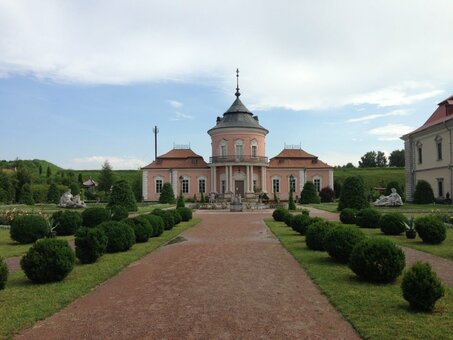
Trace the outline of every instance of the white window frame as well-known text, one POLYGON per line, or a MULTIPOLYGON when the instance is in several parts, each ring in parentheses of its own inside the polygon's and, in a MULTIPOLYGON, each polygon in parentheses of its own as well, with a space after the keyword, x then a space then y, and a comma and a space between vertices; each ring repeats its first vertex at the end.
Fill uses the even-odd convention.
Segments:
POLYGON ((280 193, 281 187, 281 178, 276 176, 277 177, 272 177, 272 192, 275 193, 280 193), (275 189, 277 186, 277 191, 275 191, 275 189))
POLYGON ((442 141, 442 137, 440 136, 436 136, 435 139, 435 144, 437 160, 439 161, 443 159, 442 141))
POLYGON ((207 183, 206 177, 199 177, 198 180, 198 192, 201 193, 206 193, 206 181, 207 183), (200 190, 200 188, 202 181, 203 183, 203 191, 200 190))
POLYGON ((234 148, 235 156, 237 160, 242 160, 242 159, 244 155, 244 144, 243 140, 239 139, 235 141, 234 148))
POLYGON ((227 157, 228 153, 228 148, 227 141, 225 140, 221 140, 219 146, 219 156, 222 157, 227 157))
POLYGON ((322 177, 318 176, 314 176, 316 177, 313 177, 313 183, 317 191, 317 193, 318 191, 319 193, 322 188, 322 177), (316 182, 320 183, 317 186, 316 182))
POLYGON ((293 177, 293 181, 295 182, 291 183, 291 177, 288 177, 288 186, 290 192, 292 188, 293 193, 296 192, 297 184, 297 179, 294 175, 293 177))
POLYGON ((258 157, 258 143, 255 139, 251 141, 250 152, 251 157, 258 157), (254 152, 255 149, 255 154, 254 152))
POLYGON ((227 180, 223 179, 221 181, 221 192, 222 194, 226 193, 226 181, 227 180))
POLYGON ((186 176, 183 176, 182 180, 181 178, 181 190, 183 194, 186 194, 190 192, 190 178, 186 176))
POLYGON ((159 176, 154 178, 154 189, 155 193, 156 193, 160 194, 162 191, 163 184, 164 182, 162 177, 159 176), (158 190, 158 181, 160 181, 160 190, 158 190))

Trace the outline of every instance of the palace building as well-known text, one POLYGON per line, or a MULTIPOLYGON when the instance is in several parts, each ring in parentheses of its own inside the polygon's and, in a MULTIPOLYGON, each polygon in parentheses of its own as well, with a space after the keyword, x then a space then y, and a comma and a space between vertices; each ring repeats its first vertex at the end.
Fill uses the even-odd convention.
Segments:
POLYGON ((211 136, 212 154, 208 164, 202 157, 186 146, 179 146, 160 156, 150 164, 142 168, 143 172, 143 197, 145 201, 158 201, 163 183, 170 182, 176 195, 182 192, 185 198, 192 198, 195 194, 199 199, 202 194, 216 193, 220 199, 230 199, 234 194, 246 199, 256 199, 259 193, 267 193, 272 200, 274 193, 280 200, 287 200, 291 188, 295 195, 299 195, 306 181, 313 181, 318 191, 325 187, 333 188, 333 168, 320 160, 315 156, 306 152, 300 147, 290 146, 285 148, 276 156, 269 160, 266 154, 266 146, 265 139, 269 131, 260 125, 258 117, 248 110, 240 99, 239 85, 235 94, 236 98, 230 108, 221 117, 217 117, 215 126, 206 132, 211 136))

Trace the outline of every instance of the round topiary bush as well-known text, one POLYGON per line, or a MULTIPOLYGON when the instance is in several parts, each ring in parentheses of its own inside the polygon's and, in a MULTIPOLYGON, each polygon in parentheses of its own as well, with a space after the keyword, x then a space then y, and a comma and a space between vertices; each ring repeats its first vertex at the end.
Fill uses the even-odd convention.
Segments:
POLYGON ((169 209, 171 210, 167 210, 173 215, 173 217, 175 224, 175 225, 179 224, 182 220, 181 216, 177 210, 175 209, 169 209))
POLYGON ((164 223, 164 229, 167 230, 171 230, 174 226, 175 224, 173 214, 165 210, 157 209, 153 210, 151 213, 161 217, 163 219, 164 223))
POLYGON ((192 210, 189 208, 184 207, 180 207, 176 209, 179 213, 181 217, 182 221, 190 221, 192 218, 192 210))
POLYGON ((8 268, 6 263, 2 257, 0 257, 0 290, 1 290, 5 288, 8 277, 8 268))
POLYGON ((82 213, 82 225, 86 227, 94 227, 106 221, 110 221, 110 211, 104 208, 100 207, 92 207, 90 208, 86 208, 82 213))
POLYGON ((23 271, 30 280, 39 283, 45 283, 63 280, 73 269, 75 261, 75 256, 74 252, 66 241, 53 238, 45 238, 37 241, 21 259, 20 264, 23 271))
POLYGON ((378 211, 372 208, 366 208, 359 211, 358 212, 356 216, 356 225, 357 225, 363 228, 378 228, 381 215, 378 211))
POLYGON ((108 240, 106 250, 108 253, 112 253, 126 251, 130 249, 135 242, 136 237, 135 236, 134 229, 128 224, 124 222, 118 221, 107 221, 100 224, 99 228, 103 229, 106 235, 108 240))
POLYGON ((287 214, 289 214, 289 211, 286 209, 282 208, 279 208, 275 209, 272 215, 273 219, 278 222, 284 222, 284 219, 287 214))
POLYGON ((306 239, 305 239, 307 247, 312 250, 316 250, 323 251, 325 250, 324 243, 325 237, 332 227, 332 225, 330 222, 323 220, 325 221, 319 221, 315 223, 310 224, 307 228, 306 233, 306 239))
POLYGON ((341 211, 346 208, 352 208, 358 210, 369 207, 369 204, 366 198, 365 193, 363 181, 360 177, 352 176, 346 178, 342 186, 340 195, 339 200, 338 210, 341 211))
POLYGON ((340 213, 340 221, 345 224, 355 224, 356 222, 356 218, 357 212, 355 209, 349 208, 344 208, 340 213))
POLYGON ((49 227, 46 219, 40 216, 36 215, 22 215, 14 218, 11 223, 10 231, 10 235, 11 239, 22 244, 32 243, 36 241, 37 239, 45 237, 49 231, 49 227))
POLYGON ((127 220, 131 222, 130 223, 134 230, 135 236, 135 240, 138 244, 139 243, 147 242, 149 238, 153 235, 153 228, 150 222, 146 216, 141 215, 127 220))
POLYGON ((292 229, 302 235, 305 235, 307 227, 312 223, 312 218, 308 217, 310 216, 306 214, 299 214, 294 216, 292 219, 291 224, 292 229))
POLYGON ((66 210, 64 211, 59 211, 55 212, 52 216, 53 222, 54 227, 55 225, 55 232, 59 235, 73 235, 76 231, 82 224, 82 217, 80 213, 74 211, 66 210))
POLYGON ((435 199, 434 198, 434 194, 431 186, 427 181, 423 180, 419 180, 416 185, 414 193, 414 203, 419 204, 424 204, 433 203, 435 199))
POLYGON ((405 256, 402 250, 389 240, 383 239, 372 238, 370 239, 364 239, 355 245, 350 255, 349 262, 349 266, 356 275, 365 280, 378 283, 386 283, 393 282, 401 273, 405 265, 405 256))
POLYGON ((405 224, 409 223, 408 219, 403 214, 395 212, 396 213, 389 213, 381 216, 379 222, 379 226, 382 232, 386 235, 399 235, 404 232, 405 232, 406 228, 405 224))
POLYGON ((147 218, 151 225, 153 229, 153 233, 152 237, 157 237, 161 235, 164 231, 165 227, 165 224, 163 220, 160 216, 155 215, 151 213, 143 216, 145 216, 147 218))
POLYGON ((290 213, 289 213, 284 216, 284 222, 287 226, 291 227, 292 225, 292 221, 294 217, 294 215, 290 213))
POLYGON ((324 203, 334 202, 335 200, 335 192, 332 188, 328 187, 325 187, 320 190, 319 195, 321 202, 324 203))
POLYGON ((429 263, 417 262, 411 267, 404 274, 401 286, 404 299, 408 301, 412 309, 427 311, 432 311, 437 300, 444 296, 445 290, 442 284, 438 278, 435 272, 432 271, 429 263))
POLYGON ((118 221, 120 221, 128 217, 129 214, 127 208, 124 207, 119 205, 114 205, 116 206, 112 206, 109 208, 111 213, 111 220, 118 221))
POLYGON ((366 236, 361 230, 354 226, 344 226, 340 225, 330 229, 327 233, 324 240, 324 246, 330 256, 335 259, 341 262, 348 262, 352 250, 356 244, 363 240, 366 236))
POLYGON ((415 229, 424 243, 433 244, 438 244, 444 241, 446 237, 446 227, 444 223, 440 219, 435 216, 425 216, 415 219, 415 229))
POLYGON ((106 235, 103 229, 95 227, 95 228, 80 227, 75 234, 75 253, 80 262, 84 264, 92 263, 96 262, 98 258, 104 254, 106 250, 108 240, 106 235))

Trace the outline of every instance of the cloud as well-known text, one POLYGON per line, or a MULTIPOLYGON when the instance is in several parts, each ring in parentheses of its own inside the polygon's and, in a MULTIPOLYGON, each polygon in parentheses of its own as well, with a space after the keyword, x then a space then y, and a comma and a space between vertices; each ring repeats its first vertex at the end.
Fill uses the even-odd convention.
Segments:
POLYGON ((177 109, 182 107, 184 105, 180 102, 175 100, 166 100, 167 103, 173 108, 177 109))
POLYGON ((71 160, 67 168, 84 169, 100 169, 106 160, 109 162, 113 169, 117 170, 124 169, 137 169, 147 164, 145 161, 132 157, 103 156, 88 156, 90 157, 76 158, 71 160))
POLYGON ((347 120, 347 122, 351 123, 368 121, 373 120, 379 118, 393 116, 404 116, 409 114, 410 110, 404 109, 397 109, 399 110, 394 110, 386 113, 380 114, 373 114, 356 118, 352 118, 347 120))
POLYGON ((399 140, 399 138, 403 135, 408 133, 414 130, 414 128, 406 125, 400 124, 387 124, 387 125, 375 128, 370 130, 369 132, 370 134, 378 137, 378 140, 385 141, 394 141, 399 140))
POLYGON ((171 122, 172 121, 186 120, 193 119, 193 116, 176 111, 175 114, 175 116, 170 118, 171 122))
POLYGON ((133 5, 126 1, 67 2, 14 0, 1 2, 0 8, 0 76, 26 75, 55 82, 83 84, 123 84, 168 82, 212 84, 225 93, 233 93, 236 86, 234 70, 239 67, 241 71, 240 81, 241 93, 247 97, 250 107, 264 109, 280 107, 294 110, 331 108, 352 104, 372 104, 381 106, 406 105, 438 95, 452 84, 453 65, 451 58, 453 47, 450 43, 453 32, 450 15, 453 10, 453 2, 446 0, 432 0, 427 7, 424 2, 405 3, 388 0, 379 1, 379 6, 367 1, 347 0, 329 5, 308 0, 276 2, 269 0, 242 1, 234 0, 222 3, 198 0, 187 2, 134 1, 133 5))

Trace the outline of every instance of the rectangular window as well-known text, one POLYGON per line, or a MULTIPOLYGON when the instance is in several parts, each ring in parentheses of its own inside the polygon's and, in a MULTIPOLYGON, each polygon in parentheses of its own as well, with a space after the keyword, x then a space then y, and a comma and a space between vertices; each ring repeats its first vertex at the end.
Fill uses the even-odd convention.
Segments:
POLYGON ((258 146, 254 145, 252 147, 252 157, 256 157, 257 155, 257 147, 258 146))
POLYGON ((189 180, 187 179, 183 179, 182 182, 182 192, 185 193, 189 193, 189 180))
POLYGON ((161 179, 157 179, 155 182, 155 187, 156 193, 161 193, 162 189, 163 181, 161 179))
POLYGON ((280 192, 280 180, 278 179, 273 179, 273 192, 278 193, 280 192))
POLYGON ((223 180, 221 182, 221 192, 224 193, 226 192, 226 182, 227 181, 223 180))
POLYGON ((437 144, 437 160, 442 160, 442 144, 443 143, 439 142, 437 144))
POLYGON ((420 147, 418 147, 418 163, 421 164, 422 162, 422 148, 420 147))
POLYGON ((317 191, 318 192, 319 192, 321 188, 320 189, 321 185, 321 180, 319 178, 315 178, 313 182, 315 187, 317 191))
POLYGON ((205 179, 200 179, 199 182, 199 193, 203 193, 207 192, 205 190, 205 179))
POLYGON ((243 145, 239 144, 237 145, 236 146, 236 155, 238 156, 242 156, 243 154, 243 145))
POLYGON ((226 157, 227 156, 226 153, 227 153, 226 150, 226 145, 221 145, 221 155, 222 157, 226 157))
POLYGON ((253 190, 256 191, 257 187, 257 180, 253 180, 253 190))
POLYGON ((439 179, 437 180, 438 182, 438 197, 443 197, 443 179, 439 179))
POLYGON ((290 191, 295 192, 296 190, 296 178, 294 177, 291 178, 290 176, 289 183, 290 191))

